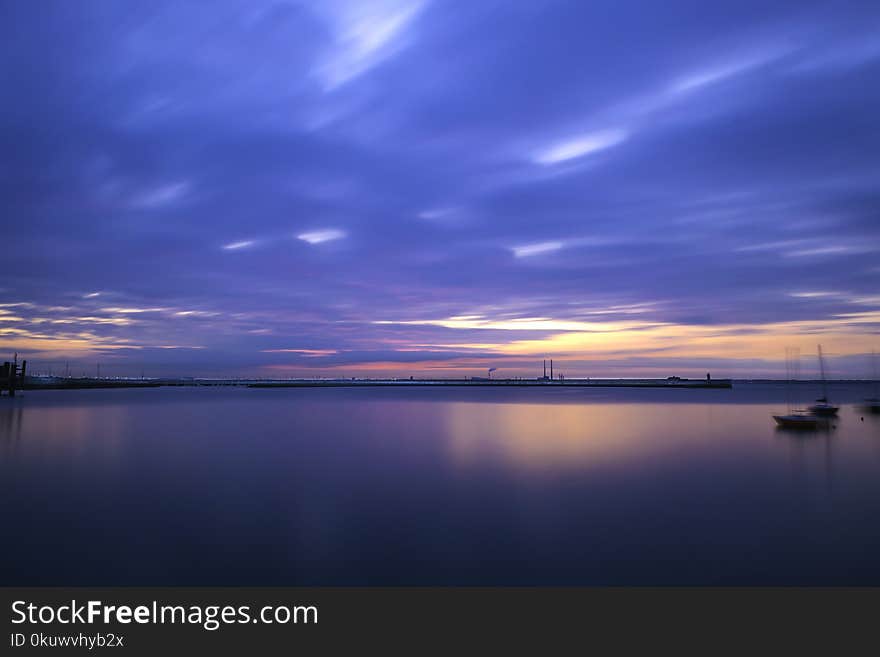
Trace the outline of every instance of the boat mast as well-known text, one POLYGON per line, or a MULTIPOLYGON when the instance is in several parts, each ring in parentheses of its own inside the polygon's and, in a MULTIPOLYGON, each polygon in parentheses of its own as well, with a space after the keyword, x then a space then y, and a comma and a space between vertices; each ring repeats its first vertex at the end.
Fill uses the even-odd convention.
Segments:
POLYGON ((793 412, 793 398, 792 383, 795 367, 795 363, 794 361, 796 352, 795 348, 790 347, 786 347, 785 351, 786 365, 786 394, 787 412, 790 416, 793 412))
POLYGON ((827 386, 826 379, 822 349, 821 345, 818 345, 818 354, 822 383, 823 401, 827 402, 828 397, 827 392, 827 386))

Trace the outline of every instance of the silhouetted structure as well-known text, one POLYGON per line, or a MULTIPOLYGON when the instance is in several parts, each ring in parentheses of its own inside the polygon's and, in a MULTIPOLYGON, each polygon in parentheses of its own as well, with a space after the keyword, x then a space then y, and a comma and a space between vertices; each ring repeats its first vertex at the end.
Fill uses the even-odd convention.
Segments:
POLYGON ((27 361, 23 360, 19 368, 16 353, 13 362, 4 362, 0 374, 0 395, 4 389, 11 396, 15 396, 15 390, 23 387, 26 374, 27 361))

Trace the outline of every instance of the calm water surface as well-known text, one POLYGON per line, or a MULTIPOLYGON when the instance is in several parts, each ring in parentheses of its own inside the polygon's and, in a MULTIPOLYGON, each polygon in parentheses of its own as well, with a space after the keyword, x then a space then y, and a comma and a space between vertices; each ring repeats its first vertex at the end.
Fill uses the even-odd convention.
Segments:
MULTIPOLYGON (((856 403, 871 391, 857 386, 833 386, 830 396, 843 406, 832 430, 815 433, 788 433, 775 429, 770 414, 785 409, 786 386, 743 384, 732 390, 486 389, 303 389, 179 388, 27 392, 16 399, 0 398, 0 584, 880 584, 880 417, 862 414, 856 403)), ((816 392, 805 389, 798 393, 807 402, 816 392)))

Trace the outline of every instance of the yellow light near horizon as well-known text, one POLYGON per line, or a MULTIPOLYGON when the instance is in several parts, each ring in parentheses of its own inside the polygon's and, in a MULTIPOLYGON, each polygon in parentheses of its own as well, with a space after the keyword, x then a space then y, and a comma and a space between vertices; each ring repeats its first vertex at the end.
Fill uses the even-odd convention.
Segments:
POLYGON ((778 360, 787 346, 802 345, 807 351, 819 343, 831 344, 835 355, 868 353, 878 340, 878 335, 866 330, 870 324, 880 324, 880 311, 839 314, 827 320, 813 320, 759 324, 701 325, 629 320, 616 322, 561 321, 545 318, 526 318, 522 320, 461 319, 423 320, 400 322, 405 325, 429 325, 461 330, 490 329, 511 331, 522 330, 542 330, 552 332, 545 337, 492 343, 478 342, 450 342, 433 345, 419 343, 422 348, 439 348, 480 349, 493 353, 514 356, 550 355, 602 359, 655 354, 661 351, 663 356, 694 358, 748 358, 778 360))
POLYGON ((139 349, 139 346, 128 344, 114 344, 103 342, 97 342, 91 339, 81 338, 52 338, 17 336, 13 338, 0 338, 0 348, 17 351, 24 353, 35 352, 34 356, 42 359, 72 356, 79 357, 93 355, 107 350, 130 349, 139 349))

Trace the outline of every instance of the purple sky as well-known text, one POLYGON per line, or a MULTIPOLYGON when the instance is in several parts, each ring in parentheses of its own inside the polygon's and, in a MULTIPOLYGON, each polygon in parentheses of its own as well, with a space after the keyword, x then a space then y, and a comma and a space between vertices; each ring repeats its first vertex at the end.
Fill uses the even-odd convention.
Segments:
POLYGON ((865 376, 880 324, 880 3, 874 2, 462 2, 455 1, 183 2, 1 1, 0 46, 4 101, 0 107, 0 193, 4 254, 0 267, 0 350, 29 358, 35 371, 74 372, 117 374, 246 375, 466 374, 535 375, 546 356, 568 375, 653 375, 780 376, 785 346, 801 347, 806 374, 813 371, 816 343, 824 344, 834 376, 865 376))

